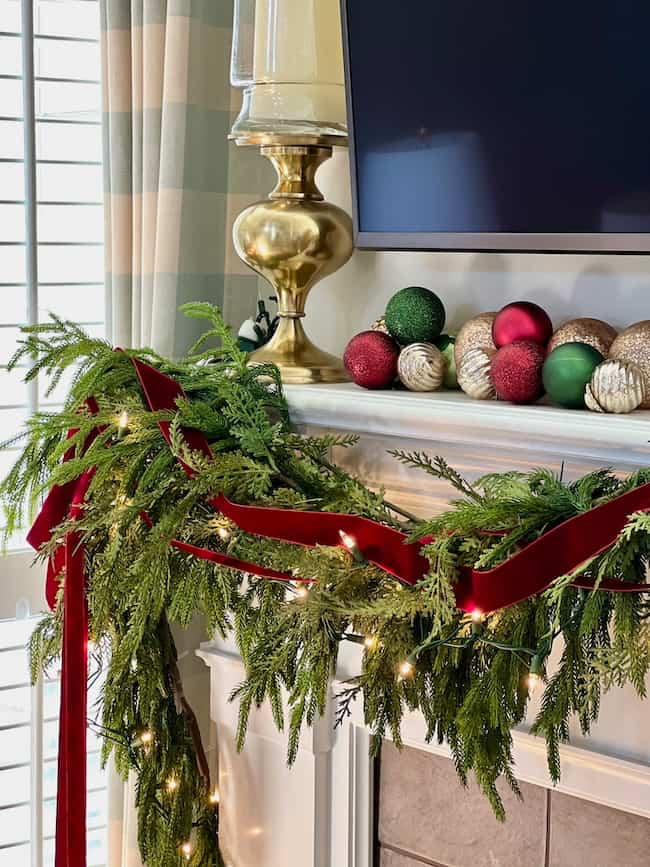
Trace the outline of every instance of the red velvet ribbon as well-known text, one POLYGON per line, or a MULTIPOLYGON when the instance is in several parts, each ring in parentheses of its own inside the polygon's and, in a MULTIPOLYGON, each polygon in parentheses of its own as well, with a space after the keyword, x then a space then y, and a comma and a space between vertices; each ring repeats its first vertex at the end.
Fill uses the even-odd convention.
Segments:
MULTIPOLYGON (((87 608, 85 594, 84 554, 80 534, 70 531, 48 564, 46 594, 49 605, 54 608, 60 575, 65 568, 62 676, 56 828, 56 867, 86 867, 86 778, 87 608)), ((558 525, 492 570, 463 569, 454 587, 458 609, 488 613, 538 595, 558 577, 571 572, 609 547, 616 539, 634 512, 650 510, 650 483, 558 525)), ((406 534, 361 516, 236 505, 220 493, 208 502, 246 532, 304 546, 345 545, 340 532, 352 537, 364 558, 408 585, 415 585, 430 569, 421 549, 426 542, 408 543, 406 534)), ((79 517, 94 470, 88 470, 77 480, 52 488, 27 538, 36 550, 49 541, 55 528, 67 517, 73 519, 79 517)), ((151 411, 175 410, 178 399, 186 397, 178 382, 135 358, 134 366, 151 411)), ((274 580, 288 581, 307 580, 177 540, 170 544, 184 553, 274 580)), ((213 457, 208 442, 198 430, 184 429, 183 434, 189 449, 213 457)), ((650 585, 603 580, 598 589, 614 592, 649 592, 650 585)), ((578 578, 573 586, 591 590, 595 583, 590 579, 578 578)), ((170 423, 158 423, 165 439, 170 443, 170 423)), ((89 398, 88 409, 97 413, 96 401, 89 398)), ((86 441, 85 449, 99 432, 98 428, 86 441)), ((185 471, 191 475, 194 470, 181 460, 185 471)), ((151 527, 152 520, 143 513, 142 519, 151 527)))

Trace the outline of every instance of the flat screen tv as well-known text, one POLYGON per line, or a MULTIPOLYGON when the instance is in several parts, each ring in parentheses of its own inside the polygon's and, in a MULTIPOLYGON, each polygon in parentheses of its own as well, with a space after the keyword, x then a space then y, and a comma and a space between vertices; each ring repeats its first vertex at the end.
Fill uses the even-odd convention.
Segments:
POLYGON ((356 243, 360 248, 381 249, 650 252, 650 0, 423 0, 342 0, 356 243))

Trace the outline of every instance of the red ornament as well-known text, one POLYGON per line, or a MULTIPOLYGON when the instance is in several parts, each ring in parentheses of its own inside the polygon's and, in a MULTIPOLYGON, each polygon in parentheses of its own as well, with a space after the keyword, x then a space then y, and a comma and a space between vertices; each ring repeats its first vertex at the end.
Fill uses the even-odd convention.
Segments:
POLYGON ((369 330, 360 333, 351 339, 346 348, 343 359, 345 367, 354 382, 367 389, 379 389, 391 387, 397 376, 397 364, 400 351, 399 345, 388 335, 382 332, 369 330))
POLYGON ((543 346, 547 344, 553 333, 553 327, 550 317, 540 306, 531 302, 521 301, 506 305, 497 315, 493 324, 493 338, 495 345, 499 348, 515 341, 531 341, 543 346))
POLYGON ((517 341, 499 349, 492 360, 491 371, 491 376, 497 395, 500 399, 520 404, 531 403, 538 399, 543 394, 542 375, 542 368, 545 358, 545 350, 539 345, 531 341, 517 341))

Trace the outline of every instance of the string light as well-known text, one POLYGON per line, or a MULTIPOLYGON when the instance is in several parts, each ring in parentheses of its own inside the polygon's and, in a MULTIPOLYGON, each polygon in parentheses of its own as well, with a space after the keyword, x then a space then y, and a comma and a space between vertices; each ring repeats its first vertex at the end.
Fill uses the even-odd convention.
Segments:
POLYGON ((413 663, 408 660, 405 660, 399 664, 399 681, 403 680, 412 676, 415 670, 413 663))
POLYGON ((175 792, 178 788, 179 784, 177 779, 173 775, 166 781, 166 787, 169 792, 175 792))
POLYGON ((120 414, 118 418, 118 440, 125 436, 128 431, 129 423, 129 416, 127 411, 123 410, 120 414))
POLYGON ((529 672, 526 681, 527 688, 530 696, 539 688, 542 681, 541 673, 542 663, 542 659, 540 655, 535 655, 532 660, 529 672))
POLYGON ((210 794, 209 799, 210 804, 214 805, 218 805, 220 801, 220 795, 218 789, 215 788, 210 794))
POLYGON ((220 538, 224 541, 228 540, 231 535, 229 530, 222 526, 217 528, 217 533, 220 538))
POLYGON ((149 729, 145 729, 140 736, 140 740, 142 744, 146 746, 151 744, 153 741, 153 734, 149 729))
POLYGON ((302 600, 306 599, 309 595, 309 591, 306 586, 301 584, 295 588, 295 592, 297 597, 302 600))
POLYGON ((339 530, 339 536, 343 545, 352 555, 357 563, 365 563, 360 551, 355 537, 342 530, 339 530))
POLYGON ((181 847, 181 851, 184 857, 189 861, 191 856, 192 851, 192 847, 190 842, 185 842, 181 847))
POLYGON ((482 623, 486 617, 480 608, 476 608, 471 611, 470 617, 473 623, 482 623))
POLYGON ((364 646, 369 650, 373 650, 377 647, 378 641, 376 637, 377 636, 369 635, 364 638, 364 646))

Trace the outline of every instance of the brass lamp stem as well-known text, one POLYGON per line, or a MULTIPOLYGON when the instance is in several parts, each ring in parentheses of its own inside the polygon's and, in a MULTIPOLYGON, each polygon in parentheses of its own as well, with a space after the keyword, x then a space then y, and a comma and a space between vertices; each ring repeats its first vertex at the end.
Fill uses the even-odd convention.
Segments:
POLYGON ((242 260, 271 283, 278 297, 280 323, 271 341, 251 355, 251 363, 274 363, 279 367, 283 382, 294 384, 347 381, 348 377, 339 359, 317 348, 306 335, 301 320, 305 315, 305 303, 309 292, 318 281, 334 272, 349 260, 353 250, 351 220, 343 210, 325 201, 315 182, 317 168, 332 155, 332 146, 277 143, 261 146, 261 152, 274 164, 278 177, 278 184, 266 200, 256 203, 244 211, 235 222, 233 236, 236 251, 242 260))

